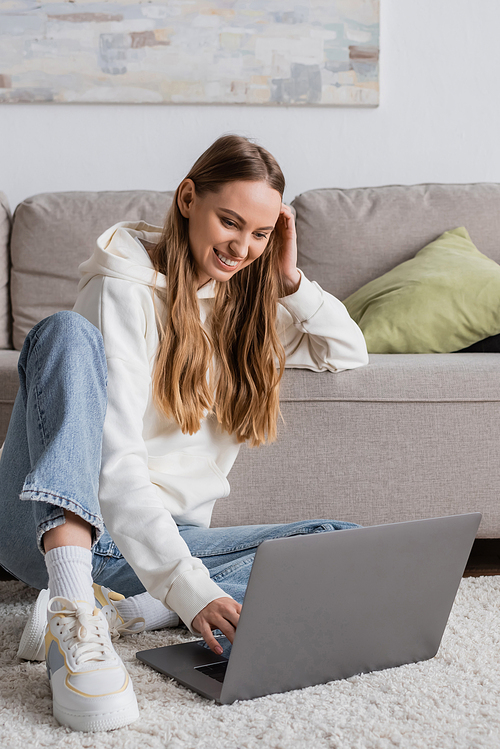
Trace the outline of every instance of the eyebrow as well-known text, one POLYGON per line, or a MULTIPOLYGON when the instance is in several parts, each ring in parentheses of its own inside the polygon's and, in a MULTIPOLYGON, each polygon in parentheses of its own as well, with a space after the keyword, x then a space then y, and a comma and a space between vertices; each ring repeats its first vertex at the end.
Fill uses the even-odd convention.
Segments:
MULTIPOLYGON (((219 210, 223 211, 232 215, 238 219, 243 225, 246 225, 246 221, 238 214, 230 209, 225 209, 227 208, 220 207, 219 210)), ((260 227, 257 231, 269 230, 273 230, 275 226, 270 226, 266 227, 260 227)))

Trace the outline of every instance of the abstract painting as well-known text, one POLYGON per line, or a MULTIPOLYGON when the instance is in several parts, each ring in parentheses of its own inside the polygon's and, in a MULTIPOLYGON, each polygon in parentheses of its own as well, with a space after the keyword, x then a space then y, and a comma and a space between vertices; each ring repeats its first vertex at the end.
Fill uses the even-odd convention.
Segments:
POLYGON ((379 102, 379 0, 302 0, 301 4, 286 3, 281 0, 57 0, 0 0, 0 102, 226 104, 306 106, 377 106, 379 102))

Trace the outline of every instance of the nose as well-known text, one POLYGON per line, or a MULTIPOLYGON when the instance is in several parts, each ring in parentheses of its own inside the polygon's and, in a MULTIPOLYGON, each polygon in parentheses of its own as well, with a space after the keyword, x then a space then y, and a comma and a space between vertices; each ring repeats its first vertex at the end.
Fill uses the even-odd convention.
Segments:
POLYGON ((249 242, 246 238, 239 241, 235 239, 231 240, 228 246, 229 250, 236 260, 240 260, 246 258, 250 249, 249 242))

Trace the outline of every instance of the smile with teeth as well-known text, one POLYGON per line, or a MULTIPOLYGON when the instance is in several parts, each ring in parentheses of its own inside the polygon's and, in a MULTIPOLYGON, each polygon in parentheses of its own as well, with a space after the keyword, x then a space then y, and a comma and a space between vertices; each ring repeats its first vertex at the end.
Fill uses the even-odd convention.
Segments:
POLYGON ((213 248, 215 253, 221 262, 230 267, 234 267, 238 265, 238 261, 231 260, 228 258, 224 256, 215 248, 213 248))

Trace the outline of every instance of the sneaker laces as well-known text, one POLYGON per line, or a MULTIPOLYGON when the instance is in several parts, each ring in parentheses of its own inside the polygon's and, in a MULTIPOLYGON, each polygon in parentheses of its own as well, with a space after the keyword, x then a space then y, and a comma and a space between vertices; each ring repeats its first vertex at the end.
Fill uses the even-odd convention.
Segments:
POLYGON ((108 624, 110 636, 114 642, 122 636, 137 634, 144 631, 145 627, 145 619, 142 617, 135 617, 125 622, 116 612, 111 610, 107 607, 104 611, 108 624), (135 625, 140 625, 139 627, 135 628, 135 625))
POLYGON ((105 618, 91 613, 87 607, 64 597, 56 596, 50 600, 47 609, 48 613, 60 617, 62 621, 58 623, 61 629, 61 641, 65 643, 73 639, 74 643, 68 646, 68 650, 74 658, 76 665, 90 661, 101 661, 114 660, 116 656, 109 637, 108 624, 105 618), (51 607, 54 602, 59 602, 64 608, 56 610, 51 607))

